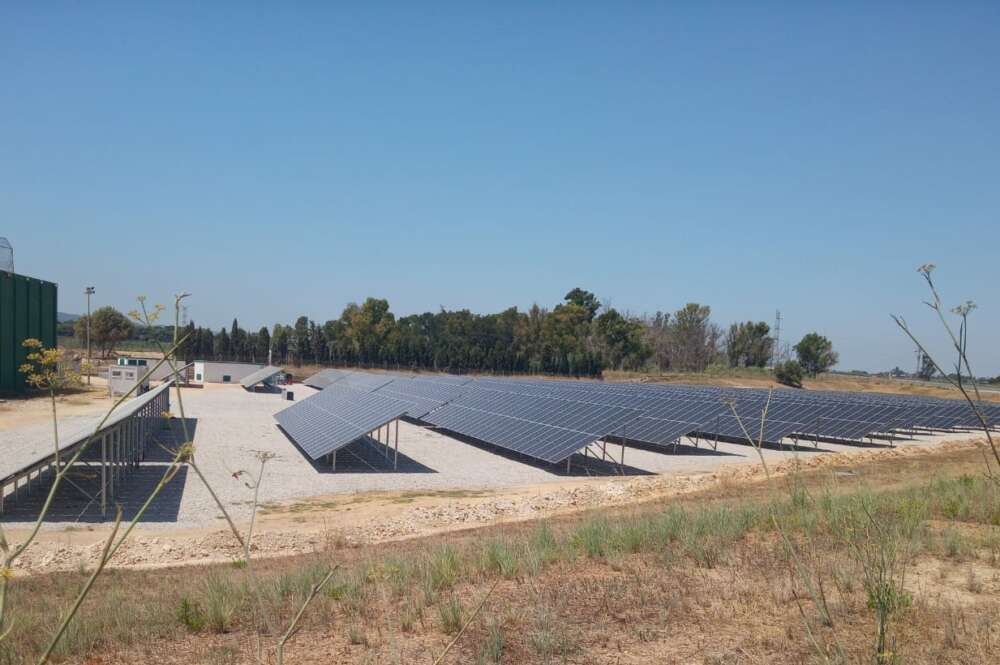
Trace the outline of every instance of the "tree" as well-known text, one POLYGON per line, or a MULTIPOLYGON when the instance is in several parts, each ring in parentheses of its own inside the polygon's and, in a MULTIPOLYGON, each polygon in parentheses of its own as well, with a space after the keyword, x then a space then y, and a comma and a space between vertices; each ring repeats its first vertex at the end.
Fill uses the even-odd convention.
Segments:
POLYGON ((272 362, 277 363, 285 363, 288 357, 290 333, 289 328, 280 324, 275 324, 273 328, 273 332, 271 336, 272 362))
POLYGON ((345 328, 345 335, 349 343, 349 348, 360 362, 373 363, 382 360, 386 342, 395 326, 395 317, 389 310, 388 300, 368 297, 361 307, 353 303, 347 306, 341 318, 345 328))
POLYGON ((593 320, 601 305, 595 294, 577 287, 568 292, 564 298, 567 303, 576 305, 584 309, 587 313, 587 321, 593 320))
POLYGON ((310 357, 309 336, 309 319, 305 316, 299 316, 295 323, 289 339, 289 351, 292 353, 295 366, 300 366, 306 358, 310 357))
POLYGON ((321 362, 326 356, 326 351, 325 338, 320 327, 315 322, 310 320, 309 325, 310 351, 310 358, 312 362, 321 362))
POLYGON ((677 370, 702 372, 716 359, 718 353, 718 343, 721 333, 717 326, 709 321, 711 310, 709 306, 704 306, 697 303, 689 303, 675 313, 670 331, 671 349, 671 363, 677 370))
POLYGON ((774 340, 769 335, 769 325, 765 322, 749 322, 743 323, 735 323, 730 326, 726 339, 726 351, 730 367, 765 367, 770 359, 774 340))
POLYGON ((670 314, 658 311, 654 318, 645 320, 645 333, 646 343, 651 350, 653 363, 661 370, 670 370, 672 360, 671 335, 671 325, 670 314))
POLYGON ((215 356, 215 336, 212 330, 207 328, 203 328, 199 337, 199 342, 198 357, 204 359, 213 359, 215 356))
POLYGON ((255 339, 254 354, 254 358, 255 362, 264 362, 267 358, 269 361, 269 351, 271 347, 271 336, 266 326, 262 326, 258 332, 255 339))
POLYGON ((551 373, 579 375, 592 375, 600 372, 600 362, 595 353, 590 353, 586 344, 587 331, 589 330, 590 312, 583 306, 573 303, 567 303, 556 306, 549 316, 545 318, 542 331, 544 370, 551 373))
POLYGON ((803 369, 799 362, 791 360, 776 364, 774 371, 775 380, 784 385, 796 388, 802 388, 803 373, 803 369))
MULTIPOLYGON (((92 343, 96 345, 104 358, 112 351, 116 343, 129 339, 132 335, 134 329, 132 324, 126 316, 111 306, 105 306, 96 310, 91 314, 90 334, 92 343)), ((87 334, 87 322, 88 318, 85 314, 75 322, 74 329, 78 338, 85 339, 87 334)))
POLYGON ((239 327, 237 319, 234 318, 231 328, 229 339, 230 341, 230 355, 233 360, 240 361, 246 359, 247 353, 246 345, 247 339, 247 333, 243 329, 239 327))
POLYGON ((807 374, 814 377, 820 373, 827 370, 837 364, 840 356, 833 350, 832 341, 814 331, 803 336, 799 343, 793 347, 797 354, 799 363, 807 374))
POLYGON ((613 367, 625 369, 639 369, 649 356, 651 351, 644 338, 644 328, 641 322, 624 317, 615 308, 610 308, 599 316, 596 320, 596 327, 606 362, 613 367))
POLYGON ((195 359, 197 352, 197 345, 198 339, 197 330, 193 321, 187 324, 182 333, 184 340, 178 348, 177 353, 177 357, 181 358, 186 362, 190 362, 195 359))
POLYGON ((215 336, 213 352, 216 360, 229 360, 231 348, 230 341, 230 337, 225 328, 221 328, 218 335, 215 336))

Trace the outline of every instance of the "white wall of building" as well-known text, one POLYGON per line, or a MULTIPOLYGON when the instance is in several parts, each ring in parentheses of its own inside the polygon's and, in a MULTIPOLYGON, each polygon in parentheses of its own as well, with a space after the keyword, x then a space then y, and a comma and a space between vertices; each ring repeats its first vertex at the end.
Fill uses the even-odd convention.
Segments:
POLYGON ((263 365, 247 363, 206 361, 195 361, 193 383, 239 383, 243 378, 264 367, 263 365))

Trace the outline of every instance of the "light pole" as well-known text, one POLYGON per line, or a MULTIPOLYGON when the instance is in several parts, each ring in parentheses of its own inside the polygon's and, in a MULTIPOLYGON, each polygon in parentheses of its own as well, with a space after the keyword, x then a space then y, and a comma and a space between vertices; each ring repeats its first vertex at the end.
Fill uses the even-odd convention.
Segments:
POLYGON ((87 311, 86 332, 87 354, 87 382, 89 386, 91 383, 91 376, 92 372, 91 361, 91 341, 90 337, 91 317, 91 295, 95 294, 95 289, 93 286, 85 287, 85 293, 87 297, 87 311))

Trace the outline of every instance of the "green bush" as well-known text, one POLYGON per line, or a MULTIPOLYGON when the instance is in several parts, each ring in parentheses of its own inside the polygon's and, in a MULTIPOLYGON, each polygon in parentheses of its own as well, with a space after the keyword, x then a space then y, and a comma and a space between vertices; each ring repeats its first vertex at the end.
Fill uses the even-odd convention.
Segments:
POLYGON ((190 600, 186 597, 182 597, 177 612, 177 618, 186 628, 192 632, 200 632, 205 628, 207 621, 204 613, 198 605, 190 600))
POLYGON ((776 381, 784 385, 796 388, 801 388, 804 374, 804 370, 798 361, 790 360, 782 363, 778 363, 774 369, 774 376, 776 381))

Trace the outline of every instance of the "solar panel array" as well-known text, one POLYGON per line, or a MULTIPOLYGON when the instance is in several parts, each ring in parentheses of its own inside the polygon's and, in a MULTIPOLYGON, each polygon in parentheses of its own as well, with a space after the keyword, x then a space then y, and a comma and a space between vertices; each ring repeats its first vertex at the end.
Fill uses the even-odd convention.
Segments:
MULTIPOLYGON (((560 462, 600 438, 659 446, 675 445, 685 435, 745 442, 748 434, 756 441, 762 434, 764 443, 778 443, 790 437, 801 439, 857 440, 904 430, 967 428, 979 425, 965 402, 917 396, 781 389, 774 391, 719 387, 536 379, 470 378, 447 375, 411 375, 325 370, 305 382, 327 392, 358 391, 407 403, 402 415, 547 462, 560 462)), ((989 424, 1000 425, 1000 404, 984 403, 980 407, 989 424)))
POLYGON ((413 405, 409 402, 369 392, 362 392, 343 387, 336 387, 319 392, 304 400, 277 413, 275 418, 281 426, 312 459, 316 460, 335 451, 402 416, 413 405))

